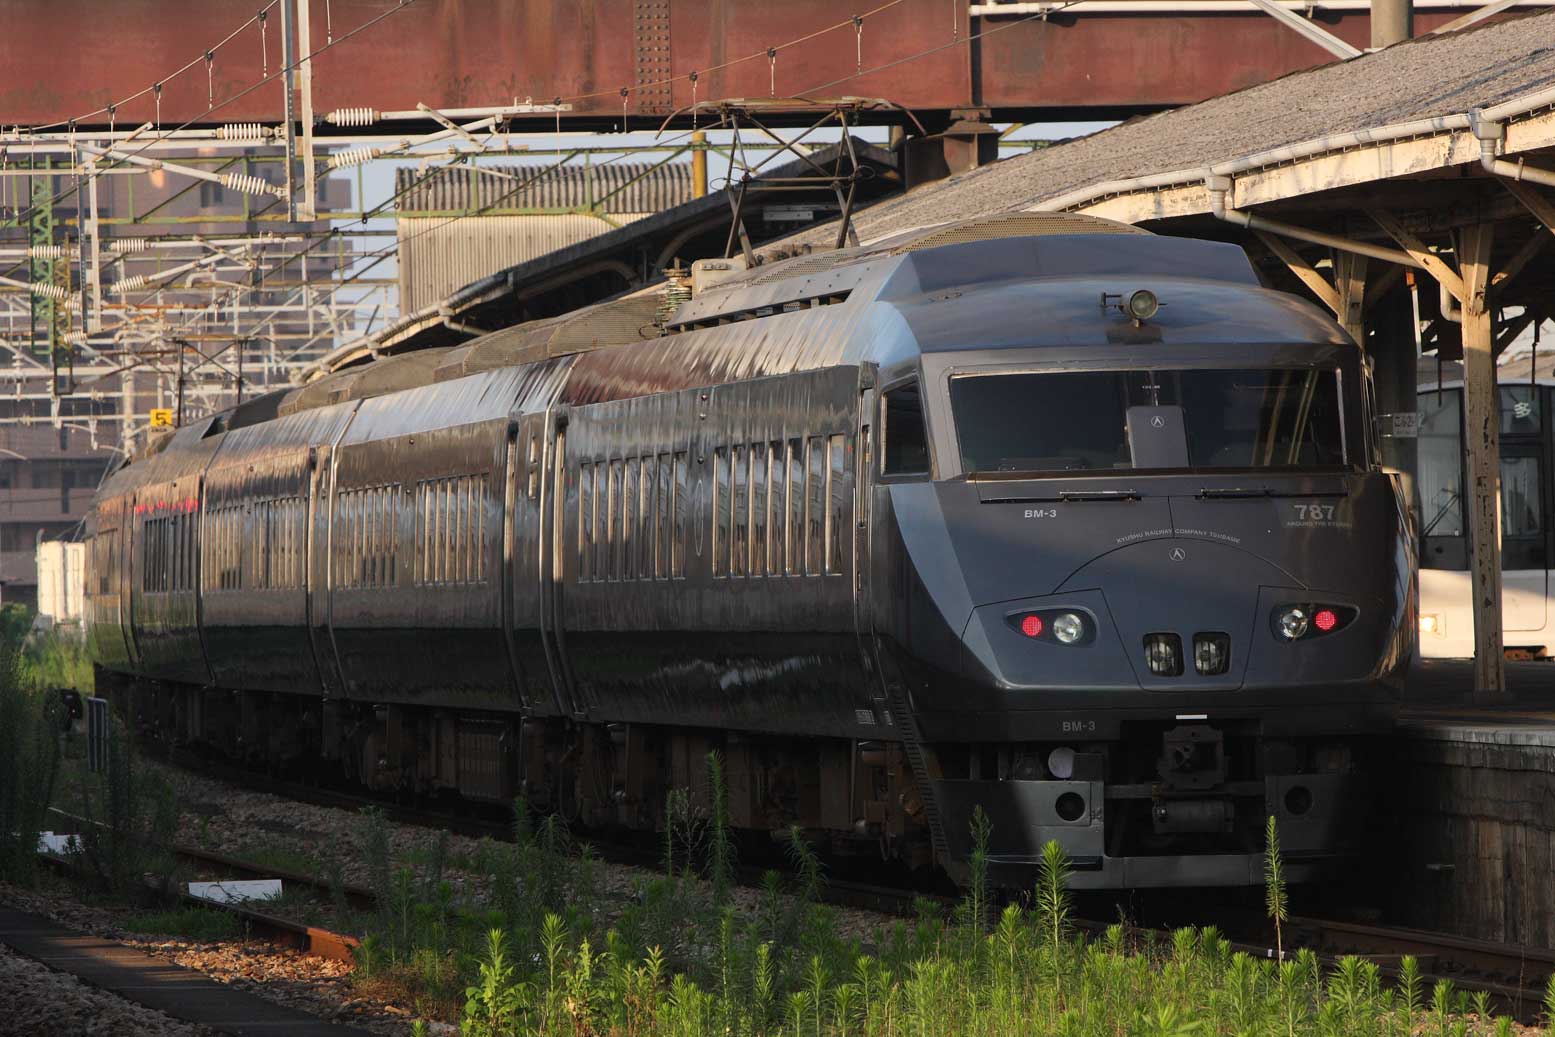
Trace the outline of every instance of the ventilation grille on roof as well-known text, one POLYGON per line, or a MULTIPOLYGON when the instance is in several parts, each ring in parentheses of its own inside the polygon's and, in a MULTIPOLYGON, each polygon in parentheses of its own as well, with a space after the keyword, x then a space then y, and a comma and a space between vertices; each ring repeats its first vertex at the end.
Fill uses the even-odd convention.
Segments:
POLYGON ((1030 212, 1006 214, 970 220, 928 230, 921 235, 892 249, 895 254, 949 245, 1012 237, 1070 234, 1149 234, 1146 230, 1121 222, 1077 214, 1063 213, 1030 212))

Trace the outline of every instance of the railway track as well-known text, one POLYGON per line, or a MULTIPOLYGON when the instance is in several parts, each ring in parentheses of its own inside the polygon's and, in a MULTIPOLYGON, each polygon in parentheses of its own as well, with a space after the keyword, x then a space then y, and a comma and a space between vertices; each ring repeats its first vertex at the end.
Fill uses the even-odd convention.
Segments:
MULTIPOLYGON (((1488 992, 1505 1010, 1529 1020, 1542 1004, 1546 982, 1555 971, 1555 951, 1405 928, 1299 916, 1285 927, 1286 955, 1308 947, 1329 965, 1348 955, 1358 955, 1376 964, 1384 975, 1396 979, 1403 955, 1415 956, 1427 985, 1446 978, 1460 990, 1488 992)), ((315 805, 356 811, 371 806, 396 823, 446 830, 472 837, 513 838, 511 821, 496 815, 443 812, 423 806, 397 804, 377 797, 286 781, 207 761, 186 759, 171 761, 207 776, 315 805)), ((924 898, 947 910, 956 902, 953 896, 830 876, 821 887, 820 898, 827 904, 911 918, 924 898)), ((242 862, 232 856, 187 848, 178 849, 191 863, 232 873, 278 877, 322 894, 339 895, 339 891, 316 877, 242 862)), ((1224 923, 1223 930, 1241 937, 1232 941, 1232 949, 1262 958, 1275 958, 1277 951, 1248 913, 1226 910, 1223 917, 1204 917, 1199 925, 1224 923)), ((640 845, 605 842, 589 844, 607 861, 651 868, 659 866, 654 854, 640 845)), ((1170 928, 1147 921, 1134 931, 1153 936, 1162 947, 1170 944, 1170 928)), ((353 907, 371 910, 374 896, 366 889, 348 888, 353 907)), ((759 886, 764 868, 743 868, 736 876, 742 885, 759 886)), ((1105 931, 1107 921, 1080 919, 1079 927, 1094 932, 1105 931)))

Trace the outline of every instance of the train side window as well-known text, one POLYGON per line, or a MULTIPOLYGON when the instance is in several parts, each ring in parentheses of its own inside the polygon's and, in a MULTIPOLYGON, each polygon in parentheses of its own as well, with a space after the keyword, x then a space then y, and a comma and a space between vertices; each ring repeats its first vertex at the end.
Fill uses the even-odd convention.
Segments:
POLYGON ((686 577, 686 557, 689 507, 688 493, 689 483, 688 451, 677 451, 674 456, 674 481, 672 490, 671 507, 674 518, 674 533, 672 541, 671 578, 682 579, 686 577))
POLYGON ((789 439, 786 446, 786 466, 788 477, 786 489, 787 502, 784 537, 785 543, 785 573, 790 576, 801 575, 804 570, 805 500, 805 460, 804 441, 799 439, 789 439))
POLYGON ((741 577, 747 575, 749 555, 749 473, 747 452, 744 445, 731 447, 731 503, 730 526, 730 576, 741 577))
POLYGON ((767 550, 766 573, 771 576, 781 576, 784 572, 786 517, 787 513, 786 496, 787 481, 785 459, 785 444, 781 441, 773 441, 767 445, 769 464, 767 515, 767 550))
POLYGON ((637 575, 637 564, 635 555, 637 514, 636 505, 639 492, 637 481, 639 466, 637 458, 628 458, 623 461, 621 489, 620 536, 622 563, 620 576, 622 580, 634 580, 637 575))
POLYGON ((806 575, 821 575, 825 568, 825 544, 828 516, 828 469, 826 461, 826 436, 812 436, 807 441, 808 466, 807 477, 806 575))
POLYGON ((712 576, 717 578, 727 575, 727 560, 725 544, 727 537, 729 481, 727 453, 721 446, 713 450, 713 477, 711 481, 711 534, 712 576))
POLYGON ((829 574, 843 573, 843 539, 845 534, 848 497, 846 491, 846 447, 845 436, 839 434, 830 436, 827 441, 827 453, 828 463, 827 486, 828 507, 825 538, 826 548, 825 571, 829 574))
POLYGON ((638 577, 643 580, 653 579, 656 552, 655 521, 656 510, 655 497, 658 464, 655 455, 649 454, 639 458, 639 494, 637 515, 639 523, 637 535, 638 577))
POLYGON ((883 439, 882 462, 882 475, 927 475, 930 467, 927 434, 918 382, 912 381, 883 393, 881 433, 883 439))
POLYGON ((655 525, 654 574, 655 579, 666 579, 669 575, 673 521, 673 462, 671 453, 660 453, 657 460, 658 470, 654 518, 655 525))
POLYGON ((1464 530, 1462 478, 1461 392, 1456 389, 1421 393, 1418 401, 1419 419, 1418 435, 1419 477, 1417 485, 1421 511, 1420 522, 1421 535, 1425 537, 1462 537, 1464 530))
POLYGON ((750 470, 749 482, 751 498, 750 503, 751 526, 750 535, 751 551, 749 573, 751 577, 765 576, 767 569, 766 553, 768 522, 767 464, 769 447, 767 443, 755 443, 749 448, 750 470))

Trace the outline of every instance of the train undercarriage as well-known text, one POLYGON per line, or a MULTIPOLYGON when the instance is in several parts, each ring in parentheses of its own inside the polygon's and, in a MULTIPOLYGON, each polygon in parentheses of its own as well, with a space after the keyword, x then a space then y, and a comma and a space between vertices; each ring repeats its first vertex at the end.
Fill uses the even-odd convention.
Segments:
POLYGON ((139 735, 166 746, 209 752, 253 769, 324 783, 345 783, 405 802, 457 797, 478 803, 506 804, 518 799, 587 831, 663 831, 671 793, 681 790, 694 817, 713 812, 708 755, 719 753, 728 823, 749 836, 785 837, 795 827, 828 857, 889 862, 924 876, 938 863, 958 882, 976 845, 972 821, 977 809, 988 819, 985 851, 996 883, 1026 886, 1045 842, 1057 839, 1072 861, 1075 886, 1244 885, 1260 882, 1265 819, 1275 816, 1293 881, 1318 878, 1357 852, 1367 801, 1363 741, 1344 737, 1261 739, 1256 724, 1146 723, 1127 725, 1120 740, 1091 743, 937 744, 919 750, 935 774, 920 782, 900 741, 799 738, 634 724, 591 723, 206 687, 133 678, 99 670, 98 693, 110 699, 139 735))

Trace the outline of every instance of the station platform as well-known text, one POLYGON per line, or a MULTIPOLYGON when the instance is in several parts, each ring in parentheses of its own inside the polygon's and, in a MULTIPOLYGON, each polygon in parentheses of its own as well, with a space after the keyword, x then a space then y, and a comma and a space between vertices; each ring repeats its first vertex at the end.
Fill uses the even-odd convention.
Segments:
POLYGON ((1418 665, 1403 702, 1391 760, 1374 771, 1378 783, 1374 832, 1382 859, 1375 870, 1380 888, 1389 890, 1388 912, 1398 923, 1483 939, 1555 950, 1555 713, 1555 661, 1508 664, 1509 702, 1492 707, 1471 703, 1472 669, 1468 662, 1432 660, 1418 665))
POLYGON ((165 962, 126 946, 72 930, 34 913, 0 907, 0 943, 53 969, 75 975, 84 982, 187 1022, 202 1024, 218 1032, 243 1037, 271 1037, 280 1033, 292 1037, 367 1037, 369 1031, 319 1019, 301 1011, 215 981, 194 970, 165 962))

